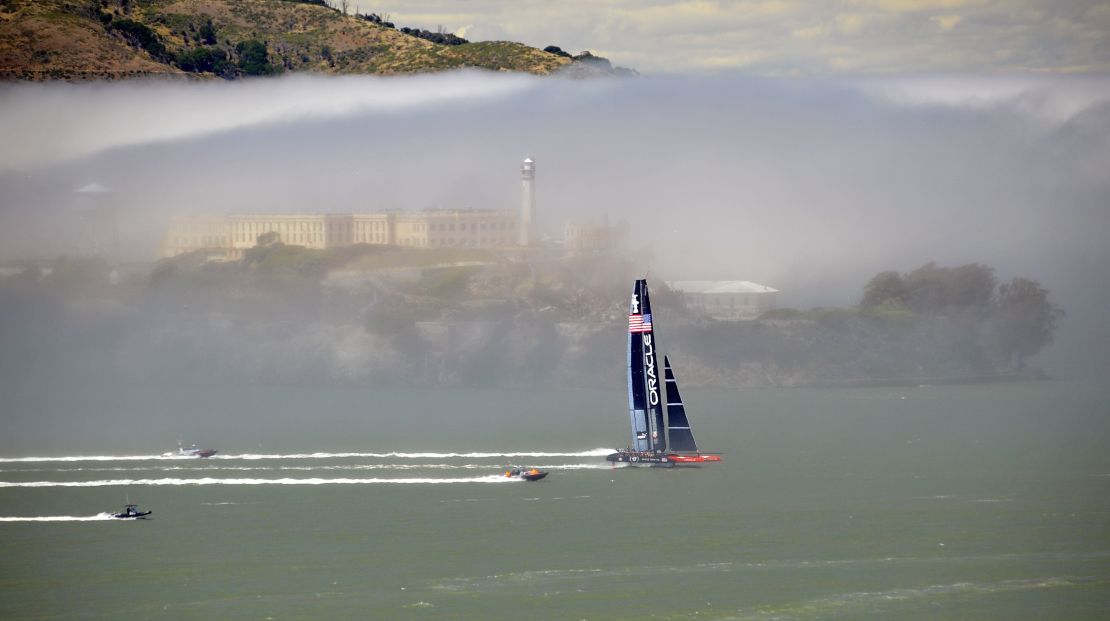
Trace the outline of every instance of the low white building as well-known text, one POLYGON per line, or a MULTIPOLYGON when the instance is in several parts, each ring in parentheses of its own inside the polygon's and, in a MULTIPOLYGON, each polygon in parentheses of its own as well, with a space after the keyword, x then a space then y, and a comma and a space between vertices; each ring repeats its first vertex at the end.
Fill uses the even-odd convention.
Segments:
POLYGON ((688 309, 721 320, 746 320, 755 319, 765 312, 776 308, 778 290, 773 288, 748 281, 671 281, 667 283, 670 288, 683 294, 688 309))

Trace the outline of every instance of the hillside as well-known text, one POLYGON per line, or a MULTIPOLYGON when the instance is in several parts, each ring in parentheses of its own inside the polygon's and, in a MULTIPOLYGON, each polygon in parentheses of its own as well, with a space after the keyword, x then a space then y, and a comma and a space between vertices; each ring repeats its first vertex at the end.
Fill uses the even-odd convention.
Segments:
POLYGON ((377 15, 348 15, 317 0, 0 0, 0 79, 33 80, 62 79, 109 79, 156 75, 208 79, 300 72, 391 75, 439 71, 467 67, 545 75, 561 70, 576 76, 585 74, 630 73, 586 53, 574 58, 553 46, 547 51, 512 42, 469 42, 452 35, 396 26, 377 15))

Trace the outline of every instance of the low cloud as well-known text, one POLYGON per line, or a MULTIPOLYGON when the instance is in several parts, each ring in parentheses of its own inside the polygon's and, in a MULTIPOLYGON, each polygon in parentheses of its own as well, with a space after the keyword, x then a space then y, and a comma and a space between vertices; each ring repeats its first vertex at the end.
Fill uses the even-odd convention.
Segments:
POLYGON ((108 85, 42 84, 0 86, 0 135, 5 136, 5 148, 0 151, 0 170, 22 170, 97 153, 113 148, 196 138, 249 127, 348 117, 353 115, 406 113, 424 107, 454 105, 509 96, 533 87, 536 78, 520 75, 497 77, 460 73, 395 78, 341 77, 324 80, 311 76, 294 76, 278 80, 261 80, 236 83, 174 83, 132 82, 108 85))
MULTIPOLYGON (((1110 266, 1105 234, 1110 228, 1110 80, 1096 78, 947 76, 850 80, 769 80, 731 75, 578 81, 464 73, 414 79, 295 77, 248 83, 182 84, 160 82, 95 85, 8 85, 0 124, 22 140, 21 148, 4 150, 8 170, 0 172, 0 261, 79 254, 89 230, 81 218, 81 187, 94 182, 110 190, 94 197, 116 213, 117 260, 153 262, 169 217, 175 214, 373 212, 434 207, 516 209, 520 200, 519 166, 525 155, 536 159, 537 218, 542 235, 559 241, 567 223, 622 224, 629 231, 624 255, 655 280, 752 280, 781 289, 780 304, 800 308, 857 303, 867 280, 881 270, 909 271, 931 260, 947 266, 978 262, 993 266, 1000 281, 1023 275, 1041 282, 1066 312, 1055 351, 1106 366, 1108 292, 1100 284, 1110 266), (32 135, 49 136, 50 149, 36 147, 32 135)), ((329 349, 318 359, 355 376, 380 363, 329 349)))
POLYGON ((984 110, 1013 109, 1035 120, 1040 120, 1054 125, 1066 122, 1077 114, 1110 101, 1110 81, 1100 77, 1074 77, 1067 79, 1053 79, 1043 76, 1015 75, 1006 76, 944 75, 868 79, 857 81, 863 91, 882 100, 901 105, 922 108, 947 108, 984 110))
POLYGON ((733 76, 596 81, 545 80, 511 75, 460 73, 421 78, 293 77, 259 82, 206 84, 18 85, 5 86, 0 125, 14 147, 4 150, 0 217, 24 223, 6 227, 6 254, 66 252, 65 241, 34 223, 66 213, 76 189, 93 182, 109 187, 126 223, 148 223, 120 233, 133 258, 152 257, 166 219, 172 213, 371 211, 433 207, 515 208, 519 160, 528 154, 538 160, 541 221, 545 234, 558 238, 569 221, 628 220, 640 244, 666 239, 653 252, 684 277, 763 279, 790 289, 825 292, 804 297, 806 303, 883 267, 909 268, 926 261, 993 261, 1025 269, 1038 265, 1029 248, 1048 245, 1060 251, 1069 218, 1105 217, 1092 205, 1104 204, 1108 182, 1097 171, 1110 169, 1107 119, 1110 80, 1089 78, 946 76, 852 80, 763 80, 733 76))

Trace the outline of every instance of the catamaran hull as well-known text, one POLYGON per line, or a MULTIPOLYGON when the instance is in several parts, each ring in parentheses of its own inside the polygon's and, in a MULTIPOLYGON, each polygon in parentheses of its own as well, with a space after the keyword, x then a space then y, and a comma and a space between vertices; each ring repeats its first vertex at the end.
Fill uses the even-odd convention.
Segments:
POLYGON ((607 461, 617 463, 626 463, 636 465, 672 467, 674 464, 667 455, 652 453, 632 452, 620 451, 606 456, 607 461))
POLYGON ((617 463, 627 463, 637 465, 644 465, 670 467, 687 464, 697 464, 711 462, 721 462, 720 455, 690 455, 645 453, 620 451, 606 456, 607 461, 617 463))

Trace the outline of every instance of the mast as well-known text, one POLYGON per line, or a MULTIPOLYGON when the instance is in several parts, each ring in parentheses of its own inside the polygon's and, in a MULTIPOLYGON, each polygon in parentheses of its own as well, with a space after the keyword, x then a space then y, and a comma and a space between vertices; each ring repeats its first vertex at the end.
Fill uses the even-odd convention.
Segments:
POLYGON ((653 328, 649 293, 645 279, 636 280, 629 307, 628 353, 627 359, 630 417, 632 429, 632 449, 636 451, 665 452, 667 444, 657 360, 657 349, 653 328))
POLYGON ((673 451, 686 452, 698 452, 697 444, 694 439, 679 391, 677 382, 669 362, 669 357, 665 356, 664 363, 668 425, 667 426, 670 445, 673 451))

